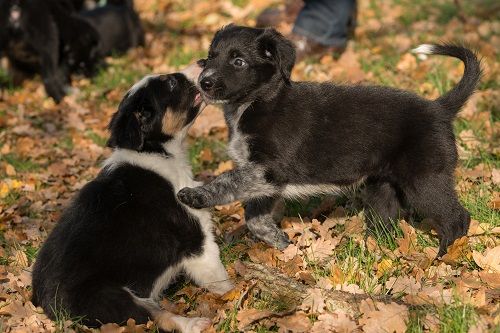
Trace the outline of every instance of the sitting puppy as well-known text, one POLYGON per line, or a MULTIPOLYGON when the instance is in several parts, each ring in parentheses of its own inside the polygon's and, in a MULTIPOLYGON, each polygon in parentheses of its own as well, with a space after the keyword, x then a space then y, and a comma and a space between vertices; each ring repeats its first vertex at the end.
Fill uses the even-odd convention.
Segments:
POLYGON ((95 180, 83 187, 50 235, 40 251, 33 272, 33 303, 42 307, 49 317, 54 319, 60 310, 64 309, 72 316, 82 316, 84 324, 93 327, 109 322, 122 323, 132 317, 139 323, 145 323, 149 318, 157 320, 159 328, 170 331, 174 329, 184 332, 199 332, 211 324, 207 318, 186 318, 161 310, 157 302, 166 288, 182 270, 198 284, 215 293, 222 294, 231 289, 232 285, 219 257, 219 250, 212 233, 212 224, 209 212, 193 210, 180 203, 174 194, 183 186, 195 186, 184 146, 184 138, 188 129, 199 113, 201 99, 195 87, 183 74, 178 74, 148 76, 132 87, 125 96, 110 123, 111 136, 107 144, 115 150, 95 180))
POLYGON ((72 15, 75 10, 72 3, 68 0, 0 0, 0 53, 6 56, 9 60, 10 70, 13 77, 14 84, 19 84, 24 78, 32 76, 37 73, 41 75, 47 94, 58 102, 64 97, 69 89, 71 69, 65 58, 65 53, 71 52, 78 55, 79 63, 92 57, 93 49, 97 44, 97 33, 88 23, 72 15))
MULTIPOLYGON (((230 25, 217 32, 211 44, 199 81, 205 100, 209 102, 223 104, 225 118, 230 131, 229 152, 237 167, 204 186, 183 189, 178 194, 179 199, 192 207, 198 208, 224 204, 236 200, 246 200, 246 222, 249 229, 256 237, 281 249, 287 247, 288 239, 272 219, 274 203, 281 197, 299 197, 338 191, 349 186, 365 183, 370 197, 365 207, 371 212, 367 216, 375 216, 388 223, 390 219, 396 219, 400 208, 413 208, 424 217, 433 218, 441 238, 439 255, 443 255, 454 240, 466 234, 470 221, 469 213, 461 206, 454 190, 454 169, 458 160, 452 123, 457 113, 473 92, 480 78, 480 65, 475 55, 468 49, 451 45, 423 45, 415 50, 420 53, 453 56, 465 63, 464 76, 455 88, 435 100, 426 100, 410 92, 388 87, 355 85, 349 86, 330 83, 292 82, 290 76, 295 60, 295 52, 291 43, 273 29, 259 29, 230 25)), ((374 219, 370 219, 368 227, 373 227, 374 219)))
POLYGON ((123 53, 131 48, 144 45, 144 34, 138 14, 135 12, 132 0, 116 0, 110 1, 104 6, 85 11, 80 12, 80 16, 86 20, 98 31, 100 38, 98 49, 98 56, 102 58, 110 55, 114 53, 123 53))

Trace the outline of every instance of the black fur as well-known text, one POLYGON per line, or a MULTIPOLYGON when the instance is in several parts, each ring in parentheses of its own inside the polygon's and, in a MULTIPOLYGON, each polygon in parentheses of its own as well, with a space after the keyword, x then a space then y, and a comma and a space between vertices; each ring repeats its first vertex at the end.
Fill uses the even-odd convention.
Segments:
POLYGON ((68 61, 68 54, 73 55, 79 63, 93 60, 93 50, 97 43, 97 36, 95 30, 84 21, 74 16, 76 10, 71 1, 61 0, 0 0, 0 54, 4 54, 8 58, 14 78, 14 83, 17 84, 25 78, 37 74, 41 75, 47 94, 58 103, 66 94, 70 84, 71 65, 68 61))
MULTIPOLYGON (((149 297, 154 281, 168 268, 180 262, 185 258, 202 253, 204 237, 199 220, 177 201, 172 183, 155 172, 127 163, 118 163, 104 168, 96 179, 85 185, 64 213, 40 251, 33 272, 33 303, 42 307, 50 318, 55 319, 59 310, 64 309, 73 317, 83 315, 83 323, 94 327, 107 322, 123 323, 130 317, 143 324, 153 315, 149 310, 138 305, 123 287, 127 287, 140 297, 149 297)), ((167 109, 186 113, 186 120, 193 113, 198 113, 198 106, 194 105, 195 88, 182 74, 157 76, 125 96, 110 124, 111 136, 109 145, 116 148, 145 152, 146 142, 157 141, 157 146, 170 141, 172 137, 159 135, 162 119, 167 109)), ((161 156, 166 159, 171 158, 167 151, 162 150, 161 156)))
POLYGON ((98 56, 103 57, 118 53, 123 53, 131 48, 144 45, 144 32, 141 25, 140 19, 133 6, 133 1, 130 0, 110 1, 104 6, 89 10, 80 12, 80 15, 94 27, 98 31, 100 38, 98 49, 98 56))
MULTIPOLYGON (((415 208, 422 216, 433 218, 441 238, 439 254, 445 253, 447 246, 467 232, 470 220, 469 214, 461 205, 454 190, 454 173, 457 157, 452 121, 461 107, 473 92, 481 75, 480 65, 475 55, 468 49, 453 45, 434 45, 432 53, 456 57, 465 63, 464 76, 455 88, 436 100, 427 100, 413 93, 389 87, 289 81, 289 73, 296 57, 290 42, 274 30, 249 28, 232 25, 222 29, 215 35, 199 81, 207 101, 218 101, 224 103, 224 113, 230 129, 230 152, 239 165, 236 169, 215 179, 212 183, 193 189, 182 189, 178 195, 180 200, 194 207, 204 207, 221 204, 238 199, 251 202, 257 199, 278 200, 286 191, 288 185, 326 185, 347 186, 366 181, 368 189, 369 216, 379 216, 387 222, 389 218, 397 218, 397 212, 404 207, 415 208)), ((273 235, 267 235, 270 226, 265 227, 248 226, 258 237, 279 247, 285 247, 287 238, 280 229, 273 228, 273 235)), ((256 213, 253 205, 247 212, 247 223, 256 216, 269 216, 270 211, 256 213)))

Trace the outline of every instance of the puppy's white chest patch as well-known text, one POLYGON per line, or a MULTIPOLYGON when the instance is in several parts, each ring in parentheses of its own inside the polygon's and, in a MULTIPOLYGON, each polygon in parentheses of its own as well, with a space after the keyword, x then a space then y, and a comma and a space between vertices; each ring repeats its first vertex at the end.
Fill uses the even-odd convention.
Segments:
POLYGON ((230 141, 228 147, 228 153, 231 158, 237 165, 242 166, 248 163, 249 159, 250 153, 248 145, 248 138, 240 131, 238 127, 238 123, 244 111, 249 107, 250 103, 245 103, 238 108, 233 116, 228 119, 228 123, 231 132, 231 136, 230 141))

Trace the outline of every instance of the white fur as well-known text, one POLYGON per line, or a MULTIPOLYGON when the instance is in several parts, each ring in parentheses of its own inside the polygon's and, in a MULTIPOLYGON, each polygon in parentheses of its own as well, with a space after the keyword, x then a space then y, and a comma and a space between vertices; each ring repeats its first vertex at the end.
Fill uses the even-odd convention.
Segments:
POLYGON ((151 79, 160 75, 158 74, 151 74, 153 75, 148 75, 144 77, 139 81, 134 84, 129 90, 128 92, 130 96, 134 95, 141 87, 146 87, 148 84, 150 79, 151 79))
POLYGON ((415 48, 410 51, 418 55, 417 57, 421 60, 425 60, 427 59, 427 55, 434 54, 434 45, 430 44, 422 44, 415 48))
POLYGON ((434 52, 434 45, 430 44, 421 44, 416 48, 412 49, 412 53, 421 54, 433 54, 434 52))
MULTIPOLYGON (((136 301, 148 307, 160 298, 162 292, 182 269, 199 285, 219 294, 225 293, 233 287, 225 269, 220 260, 220 253, 212 232, 212 223, 211 216, 208 210, 196 210, 184 205, 188 212, 198 218, 204 235, 204 243, 201 255, 185 259, 175 266, 168 267, 154 282, 149 298, 140 298, 135 296, 132 290, 124 288, 134 296, 136 301)), ((176 137, 165 144, 165 150, 172 155, 167 158, 159 154, 139 152, 125 149, 116 149, 109 158, 102 165, 110 170, 122 164, 129 164, 153 171, 164 178, 173 185, 175 193, 185 187, 195 187, 201 184, 193 180, 191 167, 188 161, 184 141, 186 130, 182 130, 176 137)), ((191 332, 187 330, 182 332, 191 332)))
POLYGON ((229 125, 231 132, 231 138, 228 147, 228 153, 232 160, 240 167, 245 165, 250 162, 248 162, 250 153, 247 142, 247 137, 241 133, 238 129, 238 123, 245 110, 249 107, 251 103, 249 102, 238 107, 238 108, 233 118, 228 119, 229 125))
POLYGON ((308 184, 306 185, 286 185, 282 193, 283 196, 290 198, 299 198, 308 197, 312 195, 333 193, 332 194, 343 192, 342 187, 330 184, 308 184))
POLYGON ((282 195, 289 198, 306 198, 312 195, 325 194, 339 194, 354 190, 364 182, 366 178, 362 178, 355 183, 351 185, 345 186, 339 186, 332 184, 303 184, 305 185, 290 184, 286 185, 282 192, 282 195))

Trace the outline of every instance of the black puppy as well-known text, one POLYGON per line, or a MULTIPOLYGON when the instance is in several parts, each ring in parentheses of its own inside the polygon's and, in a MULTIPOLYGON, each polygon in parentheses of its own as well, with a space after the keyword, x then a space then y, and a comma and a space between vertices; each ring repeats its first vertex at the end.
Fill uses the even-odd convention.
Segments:
MULTIPOLYGON (((465 65, 464 76, 455 88, 435 100, 427 100, 410 92, 388 87, 355 85, 351 86, 330 83, 292 82, 290 76, 295 60, 295 52, 291 43, 273 29, 256 29, 231 25, 217 32, 210 47, 208 58, 202 62, 205 68, 198 80, 207 102, 223 104, 225 117, 230 131, 229 152, 238 167, 221 175, 205 186, 183 189, 178 194, 180 201, 197 208, 223 204, 239 199, 246 201, 246 222, 253 235, 281 249, 287 246, 289 240, 272 219, 273 207, 278 198, 308 196, 314 194, 340 191, 346 187, 366 183, 370 196, 366 204, 371 216, 376 216, 386 222, 397 217, 399 208, 410 207, 417 210, 422 216, 434 219, 441 238, 439 255, 445 254, 448 245, 467 232, 470 220, 469 214, 461 205, 454 190, 454 169, 458 160, 452 123, 457 113, 473 92, 480 78, 480 65, 475 55, 468 49, 452 45, 423 45, 415 50, 420 53, 448 55, 462 60, 465 65)), ((376 222, 371 219, 369 226, 376 222)))
POLYGON ((23 79, 37 73, 41 75, 47 94, 58 103, 66 94, 70 85, 70 65, 64 55, 68 53, 76 54, 79 62, 92 58, 93 47, 97 46, 97 33, 89 24, 81 19, 72 16, 76 10, 70 1, 62 0, 0 0, 0 54, 4 54, 8 58, 11 71, 14 76, 14 83, 18 84, 23 79))
POLYGON ((54 319, 59 311, 65 310, 72 316, 82 316, 84 324, 95 327, 107 322, 122 323, 132 317, 139 323, 145 323, 149 318, 157 320, 160 328, 169 331, 176 329, 182 332, 197 333, 211 324, 207 318, 186 318, 161 310, 157 302, 166 288, 182 270, 198 284, 220 295, 231 289, 232 285, 219 257, 219 249, 214 240, 211 217, 208 211, 191 209, 178 201, 175 195, 181 187, 198 185, 193 180, 184 145, 187 130, 199 113, 201 100, 196 88, 183 74, 148 76, 131 88, 122 101, 109 126, 111 134, 108 144, 114 151, 95 180, 83 187, 50 235, 40 251, 33 272, 33 303, 42 307, 49 317, 54 319))
POLYGON ((114 53, 123 53, 131 48, 144 45, 144 34, 138 14, 135 12, 132 0, 115 0, 113 1, 108 1, 106 5, 90 10, 80 12, 80 16, 86 20, 98 31, 100 38, 98 49, 98 56, 103 57, 108 56, 114 53))

